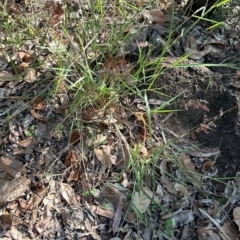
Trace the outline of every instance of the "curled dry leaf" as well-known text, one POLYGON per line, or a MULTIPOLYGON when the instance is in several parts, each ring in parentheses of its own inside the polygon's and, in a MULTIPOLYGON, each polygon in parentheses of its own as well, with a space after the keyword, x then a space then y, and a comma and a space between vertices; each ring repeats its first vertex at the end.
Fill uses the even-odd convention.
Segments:
POLYGON ((29 83, 35 82, 36 80, 36 70, 33 68, 28 68, 24 77, 24 80, 29 83))
POLYGON ((20 161, 13 159, 12 159, 8 157, 0 157, 0 168, 4 169, 5 171, 13 177, 20 177, 21 175, 21 174, 25 168, 25 167, 20 161))
POLYGON ((30 63, 32 60, 33 62, 33 58, 32 55, 29 54, 25 52, 19 51, 21 52, 17 52, 17 59, 23 61, 21 62, 30 63))
POLYGON ((33 117, 43 122, 47 122, 47 119, 45 118, 39 117, 38 113, 34 110, 36 109, 30 109, 30 111, 33 117))
POLYGON ((146 11, 143 13, 143 17, 153 22, 153 23, 157 23, 161 25, 165 23, 166 21, 166 19, 164 13, 161 11, 156 9, 154 10, 153 10, 149 12, 150 11, 146 11))
POLYGON ((34 98, 33 103, 33 108, 36 110, 42 110, 45 106, 44 99, 40 96, 38 96, 34 98))
POLYGON ((77 204, 77 202, 73 188, 68 184, 64 183, 61 183, 60 186, 60 193, 63 198, 67 203, 71 205, 72 204, 77 204))
POLYGON ((20 196, 28 189, 31 182, 30 180, 25 177, 21 176, 16 178, 15 178, 0 188, 0 202, 2 203, 15 200, 17 198, 20 196))
POLYGON ((78 160, 77 154, 75 152, 68 150, 70 151, 67 151, 64 162, 64 165, 67 169, 68 167, 68 172, 66 173, 66 177, 68 182, 74 181, 78 181, 80 177, 81 172, 80 171, 80 164, 78 160))
POLYGON ((2 212, 0 216, 0 226, 2 227, 3 231, 4 232, 5 232, 9 229, 11 229, 12 225, 12 218, 10 214, 7 210, 6 210, 2 212))

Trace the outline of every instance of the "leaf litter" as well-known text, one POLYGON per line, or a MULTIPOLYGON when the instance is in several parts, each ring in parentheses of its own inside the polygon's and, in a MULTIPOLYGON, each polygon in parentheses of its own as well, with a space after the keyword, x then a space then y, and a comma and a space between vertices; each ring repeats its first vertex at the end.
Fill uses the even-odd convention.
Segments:
MULTIPOLYGON (((74 124, 69 114, 69 108, 74 99, 71 91, 67 92, 68 84, 74 78, 57 76, 51 72, 56 60, 50 56, 59 51, 59 46, 65 47, 67 38, 59 28, 64 20, 65 6, 61 2, 47 1, 37 6, 25 0, 29 10, 23 9, 21 4, 14 3, 8 6, 9 14, 20 21, 23 11, 26 17, 40 8, 46 14, 44 18, 50 29, 46 36, 50 50, 39 49, 39 53, 29 46, 24 46, 19 50, 6 46, 7 55, 2 54, 0 60, 0 84, 3 89, 1 96, 1 117, 9 119, 9 124, 1 128, 3 140, 1 141, 2 155, 0 159, 1 175, 1 191, 0 202, 6 206, 0 215, 2 232, 13 239, 54 239, 58 238, 75 239, 206 239, 210 237, 214 239, 235 239, 239 233, 236 227, 239 223, 238 217, 239 185, 237 180, 229 182, 230 189, 222 199, 208 187, 206 181, 215 165, 216 160, 212 150, 193 146, 173 126, 171 131, 162 119, 148 113, 144 98, 141 106, 135 100, 140 96, 120 96, 118 101, 107 94, 99 94, 96 89, 91 89, 92 96, 97 96, 88 106, 80 108, 75 113, 77 117, 82 119, 79 124, 74 124), (54 83, 59 81, 61 86, 49 97, 42 88, 54 88, 54 83), (22 97, 22 92, 26 93, 28 104, 18 107, 16 97, 22 97), (40 60, 49 65, 49 69, 41 69, 38 65, 40 60), (168 141, 174 141, 174 145, 167 145, 168 141), (155 156, 151 154, 156 150, 160 152, 155 156), (50 80, 51 81, 41 82, 42 78, 50 80), (220 209, 219 204, 223 199, 223 204, 220 209), (21 109, 10 108, 12 105, 21 109)), ((166 44, 163 37, 168 31, 172 8, 178 6, 172 1, 162 1, 161 8, 143 12, 141 16, 145 22, 142 26, 136 22, 137 30, 129 32, 130 36, 117 56, 110 54, 104 56, 99 66, 92 69, 97 79, 105 77, 106 85, 111 87, 120 82, 128 88, 135 87, 136 62, 131 59, 140 54, 138 49, 147 50, 153 46, 155 50, 151 54, 150 62, 166 44), (132 54, 129 59, 121 55, 123 50, 127 52, 123 55, 132 54)), ((207 56, 221 52, 218 48, 225 49, 227 43, 215 35, 211 40, 202 38, 202 26, 200 26, 185 37, 176 39, 174 48, 167 46, 167 53, 173 58, 167 63, 163 63, 164 67, 173 65, 180 53, 184 53, 191 59, 201 63, 207 56)), ((205 118, 190 139, 197 139, 198 134, 211 134, 215 129, 215 124, 207 119, 212 110, 211 103, 200 98, 189 100, 186 91, 185 99, 178 105, 187 112, 205 113, 205 118)), ((73 4, 83 18, 85 14, 91 14, 88 1, 80 6, 74 1, 68 1, 69 6, 73 4)), ((174 90, 160 97, 153 97, 154 101, 149 101, 151 111, 155 105, 163 105, 168 101, 167 94, 175 94, 174 90)), ((237 88, 238 72, 231 86, 237 88)), ((140 1, 137 6, 144 6, 149 1, 140 1)), ((36 18, 32 25, 41 24, 36 18)), ((196 91, 201 87, 199 83, 194 86, 196 91)), ((237 42, 235 38, 232 45, 237 48, 237 42)), ((120 13, 118 6, 114 6, 115 11, 120 13)), ((178 24, 180 17, 172 22, 178 24)), ((88 58, 95 54, 90 52, 88 58)))

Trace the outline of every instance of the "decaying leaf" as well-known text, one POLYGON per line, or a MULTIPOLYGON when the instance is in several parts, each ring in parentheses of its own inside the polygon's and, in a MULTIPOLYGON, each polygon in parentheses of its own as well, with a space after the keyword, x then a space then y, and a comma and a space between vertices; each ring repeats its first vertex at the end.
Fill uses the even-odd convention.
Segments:
POLYGON ((226 222, 225 222, 222 227, 222 231, 226 234, 224 235, 222 232, 219 232, 220 237, 221 235, 222 240, 233 240, 237 239, 237 237, 235 233, 234 235, 235 230, 234 232, 234 227, 232 222, 230 221, 226 222), (227 235, 227 237, 225 236, 226 235, 227 235))
POLYGON ((173 223, 173 227, 176 227, 181 224, 182 226, 182 224, 186 224, 193 221, 194 219, 193 213, 192 210, 185 210, 181 211, 174 215, 174 217, 172 219, 173 223))
POLYGON ((233 219, 234 221, 237 225, 240 231, 240 207, 237 207, 233 209, 233 219))
POLYGON ((4 232, 5 232, 12 227, 12 218, 10 214, 6 209, 5 211, 3 211, 0 215, 0 226, 2 227, 3 231, 4 232))
POLYGON ((36 110, 42 110, 45 106, 44 99, 40 96, 38 96, 34 98, 33 103, 33 108, 36 110))
POLYGON ((24 148, 27 148, 35 146, 39 143, 38 142, 32 135, 31 137, 29 137, 19 142, 18 145, 24 148))
POLYGON ((182 169, 183 174, 188 175, 189 178, 192 179, 192 182, 194 185, 199 187, 199 184, 201 180, 201 175, 197 173, 196 169, 195 169, 194 165, 191 160, 186 154, 182 153, 179 155, 179 159, 180 161, 186 169, 186 170, 182 169))
POLYGON ((72 145, 73 144, 77 145, 80 141, 80 132, 77 130, 73 130, 75 131, 72 131, 69 141, 72 145))
POLYGON ((143 14, 143 17, 149 20, 154 23, 162 24, 166 22, 166 20, 165 16, 163 12, 157 9, 149 11, 145 11, 143 14))
POLYGON ((77 202, 73 188, 68 184, 64 183, 61 183, 60 186, 60 193, 63 198, 67 203, 71 205, 74 204, 74 205, 78 203, 77 202))
POLYGON ((116 207, 118 204, 118 202, 120 197, 124 199, 125 197, 124 193, 122 193, 122 192, 118 190, 116 186, 110 183, 106 183, 102 189, 101 192, 102 197, 104 197, 108 202, 113 203, 116 207))
POLYGON ((118 201, 117 209, 114 215, 113 223, 112 230, 113 228, 113 233, 115 233, 119 231, 119 227, 122 217, 123 200, 123 199, 121 196, 118 201))
POLYGON ((177 192, 181 192, 185 198, 188 194, 188 191, 186 187, 184 185, 177 183, 174 185, 174 189, 175 188, 177 192))
POLYGON ((45 118, 39 117, 38 113, 34 110, 36 109, 30 109, 30 111, 33 117, 43 122, 46 122, 48 120, 45 118))
POLYGON ((145 187, 144 187, 142 192, 138 192, 136 191, 134 195, 133 203, 140 213, 144 213, 148 208, 151 202, 153 196, 153 192, 147 188, 145 187))
POLYGON ((97 214, 101 216, 102 216, 112 219, 114 218, 114 212, 112 210, 103 208, 104 207, 93 205, 91 205, 91 210, 95 212, 97 214))
POLYGON ((21 208, 23 211, 27 211, 37 209, 38 206, 43 199, 44 195, 45 196, 47 189, 38 189, 40 190, 34 191, 34 192, 30 199, 29 199, 27 203, 22 203, 24 202, 20 201, 21 208))
POLYGON ((24 80, 29 83, 35 82, 36 80, 36 70, 33 68, 28 68, 24 77, 24 80))
POLYGON ((116 164, 116 156, 112 155, 111 152, 111 146, 107 145, 103 145, 103 146, 100 147, 102 148, 94 149, 94 152, 97 158, 103 165, 108 167, 111 168, 113 164, 116 164))
POLYGON ((0 168, 4 169, 5 171, 13 177, 20 177, 22 172, 25 168, 25 166, 19 161, 14 159, 14 158, 12 159, 8 157, 0 157, 0 168))
POLYGON ((16 78, 12 73, 5 71, 1 71, 0 74, 0 84, 1 82, 12 81, 16 80, 16 78))
POLYGON ((20 196, 28 189, 31 182, 30 180, 25 177, 21 176, 15 178, 0 188, 0 202, 2 203, 15 200, 17 198, 20 196))
POLYGON ((86 219, 85 224, 86 228, 89 232, 90 233, 94 240, 102 240, 101 236, 97 234, 96 230, 95 230, 89 220, 90 219, 86 219))
POLYGON ((12 238, 13 239, 30 240, 30 238, 21 233, 14 225, 9 232, 9 234, 12 238))
POLYGON ((67 151, 64 162, 64 165, 67 169, 66 177, 68 182, 74 181, 78 181, 80 178, 81 171, 80 170, 80 164, 77 155, 74 151, 69 151, 71 150, 67 151))

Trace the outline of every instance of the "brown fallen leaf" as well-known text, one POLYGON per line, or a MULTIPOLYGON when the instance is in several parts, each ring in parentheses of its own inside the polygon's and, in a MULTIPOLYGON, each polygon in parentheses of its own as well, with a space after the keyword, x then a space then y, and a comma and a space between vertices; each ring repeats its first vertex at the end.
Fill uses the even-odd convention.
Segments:
POLYGON ((97 158, 103 165, 108 167, 111 168, 113 164, 116 164, 116 158, 117 160, 116 156, 112 155, 111 152, 111 146, 107 145, 102 145, 101 148, 95 149, 94 148, 94 152, 97 158))
POLYGON ((13 177, 20 177, 25 167, 20 161, 13 159, 12 159, 8 157, 0 157, 0 168, 4 169, 5 171, 13 177))
POLYGON ((17 177, 10 181, 0 188, 0 202, 2 203, 12 201, 16 199, 20 196, 28 189, 31 182, 28 178, 21 176, 19 177, 17 177))
POLYGON ((60 193, 62 197, 67 203, 71 205, 73 204, 73 205, 77 204, 77 202, 73 188, 68 184, 64 183, 60 183, 60 193))
POLYGON ((27 203, 20 201, 20 205, 22 210, 25 211, 27 211, 37 209, 38 206, 43 199, 44 195, 45 196, 47 189, 40 189, 36 191, 34 191, 34 192, 30 199, 29 199, 27 203))
POLYGON ((117 209, 114 215, 112 230, 113 228, 113 232, 114 234, 119 231, 119 228, 122 217, 123 203, 123 199, 121 196, 118 201, 118 204, 117 209))
POLYGON ((30 109, 30 111, 33 117, 34 117, 39 120, 43 122, 47 122, 47 119, 46 118, 42 118, 38 116, 38 113, 34 110, 36 109, 30 109))
POLYGON ((68 171, 66 173, 66 177, 68 182, 74 181, 78 181, 80 178, 81 171, 80 170, 80 164, 77 155, 74 151, 69 151, 71 150, 67 151, 64 162, 64 166, 66 167, 68 171))
POLYGON ((27 148, 35 146, 39 143, 38 142, 32 135, 31 137, 29 137, 19 142, 18 145, 24 148, 27 148))
POLYGON ((3 82, 8 81, 13 81, 17 79, 12 73, 5 71, 1 71, 0 74, 0 82, 5 81, 3 82))
POLYGON ((78 130, 73 130, 70 137, 69 142, 72 144, 77 145, 80 141, 80 134, 78 130))
POLYGON ((85 224, 86 228, 89 232, 93 238, 93 239, 98 240, 102 240, 101 236, 98 234, 97 233, 95 229, 93 227, 89 220, 90 219, 86 219, 85 224))
POLYGON ((154 23, 157 23, 161 25, 165 23, 166 21, 166 20, 165 16, 163 12, 157 9, 151 11, 147 11, 143 12, 143 17, 149 20, 154 23))
POLYGON ((33 108, 36 110, 42 110, 45 106, 44 99, 40 96, 38 96, 34 98, 33 103, 33 108))
POLYGON ((29 83, 31 83, 35 82, 37 77, 36 76, 36 70, 33 68, 28 68, 24 77, 24 80, 29 83))
POLYGON ((3 231, 4 232, 5 232, 12 227, 12 218, 10 214, 7 210, 6 210, 2 212, 0 216, 0 226, 2 227, 3 231))
POLYGON ((101 216, 102 216, 112 219, 114 218, 114 212, 111 210, 102 208, 102 207, 95 205, 91 205, 91 210, 97 214, 101 216))

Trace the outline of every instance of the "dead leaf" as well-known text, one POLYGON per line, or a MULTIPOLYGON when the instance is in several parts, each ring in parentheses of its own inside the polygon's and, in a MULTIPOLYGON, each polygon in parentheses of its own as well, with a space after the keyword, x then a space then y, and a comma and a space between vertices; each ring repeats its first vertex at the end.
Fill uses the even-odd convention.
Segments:
POLYGON ((143 16, 144 18, 149 20, 154 23, 157 23, 161 25, 165 23, 166 21, 164 13, 162 11, 155 9, 156 10, 149 11, 145 11, 143 12, 143 16))
POLYGON ((133 202, 135 206, 138 210, 140 213, 144 213, 148 208, 151 202, 153 195, 152 190, 151 192, 148 188, 144 187, 143 190, 144 191, 139 192, 135 191, 134 198, 133 197, 133 202))
POLYGON ((105 198, 105 200, 108 200, 106 201, 113 203, 116 207, 118 203, 120 197, 124 197, 124 194, 117 189, 115 185, 110 183, 105 183, 101 191, 101 196, 105 198))
POLYGON ((103 208, 100 206, 95 205, 91 205, 91 210, 95 212, 97 214, 101 216, 108 217, 106 218, 113 219, 114 217, 114 212, 112 210, 103 208))
POLYGON ((12 201, 19 197, 20 196, 28 189, 31 182, 30 180, 25 177, 20 176, 15 178, 0 188, 0 202, 2 203, 12 201))
POLYGON ((4 81, 4 82, 7 81, 13 81, 17 79, 12 73, 5 71, 1 71, 0 74, 0 83, 4 81))
POLYGON ((25 167, 20 161, 13 159, 8 158, 10 157, 0 157, 0 168, 4 169, 5 171, 13 177, 20 177, 21 175, 21 174, 25 168, 25 167))
POLYGON ((30 240, 30 238, 26 236, 19 231, 18 230, 14 225, 9 232, 9 233, 12 238, 13 239, 26 240, 30 240))
POLYGON ((29 83, 32 83, 36 81, 36 70, 33 68, 28 68, 24 77, 24 80, 29 83))
POLYGON ((17 52, 17 59, 23 61, 21 62, 30 63, 33 59, 33 57, 28 53, 22 51, 18 51, 20 52, 17 52))
POLYGON ((20 200, 20 204, 21 208, 23 211, 27 211, 31 210, 31 211, 35 209, 36 210, 39 204, 42 202, 43 198, 45 195, 47 191, 47 189, 41 189, 34 191, 33 195, 31 197, 27 202, 27 203, 24 202, 20 200))
POLYGON ((181 153, 179 156, 179 159, 183 166, 184 167, 187 169, 185 171, 183 168, 182 172, 183 174, 188 175, 188 176, 191 180, 191 181, 195 186, 199 187, 199 183, 201 180, 201 175, 198 173, 197 172, 190 158, 185 153, 181 153))
POLYGON ((44 100, 41 96, 38 96, 34 98, 33 103, 33 108, 36 110, 40 110, 44 109, 45 105, 44 100))
POLYGON ((221 229, 227 236, 227 237, 221 232, 219 232, 220 237, 221 235, 222 240, 235 240, 237 239, 237 235, 233 233, 235 232, 234 229, 233 223, 230 221, 226 222, 225 222, 221 228, 221 229))
POLYGON ((113 164, 116 164, 116 161, 117 157, 111 154, 111 146, 107 145, 102 145, 101 148, 98 149, 94 149, 94 152, 97 158, 103 165, 108 167, 111 168, 113 164))
POLYGON ((85 224, 86 228, 89 232, 93 238, 95 240, 102 240, 102 237, 101 239, 100 235, 97 234, 96 231, 92 226, 89 220, 90 219, 86 219, 85 224))
POLYGON ((31 137, 29 137, 19 142, 18 145, 22 147, 27 148, 35 146, 39 143, 38 142, 32 135, 31 137))
POLYGON ((234 221, 237 225, 240 231, 240 207, 237 207, 233 209, 233 219, 234 221))
POLYGON ((30 111, 33 117, 43 122, 47 122, 47 120, 48 119, 44 118, 39 117, 38 113, 34 110, 36 109, 30 109, 30 111))
POLYGON ((64 162, 64 165, 67 169, 66 177, 68 182, 74 181, 78 181, 80 178, 80 173, 81 175, 80 168, 80 164, 77 155, 74 151, 69 151, 71 150, 67 151, 64 162))
POLYGON ((38 221, 38 222, 35 226, 36 230, 41 234, 42 233, 47 229, 48 229, 49 223, 51 218, 49 215, 48 217, 40 219, 40 221, 38 221))
POLYGON ((177 192, 181 192, 185 198, 188 194, 188 191, 186 187, 184 185, 177 183, 174 185, 174 189, 175 188, 177 192))
POLYGON ((72 131, 69 142, 72 144, 77 145, 80 141, 80 132, 77 130, 73 130, 75 131, 72 131))
POLYGON ((49 18, 49 23, 51 27, 52 27, 58 23, 64 16, 64 13, 63 4, 61 4, 58 2, 49 0, 45 2, 44 8, 48 14, 49 18))
POLYGON ((123 180, 121 184, 125 187, 129 186, 128 185, 128 179, 126 173, 123 173, 122 178, 123 176, 123 180))
POLYGON ((73 204, 73 205, 77 204, 77 202, 73 188, 68 184, 64 183, 60 183, 60 193, 63 198, 67 203, 71 205, 73 204))
POLYGON ((121 196, 118 201, 117 209, 114 215, 113 223, 113 227, 112 225, 113 232, 114 234, 119 231, 119 227, 122 217, 123 200, 123 199, 121 196))
POLYGON ((5 232, 10 229, 11 229, 12 225, 12 218, 10 214, 7 210, 5 210, 1 213, 0 218, 0 226, 2 227, 3 231, 4 232, 5 232))

